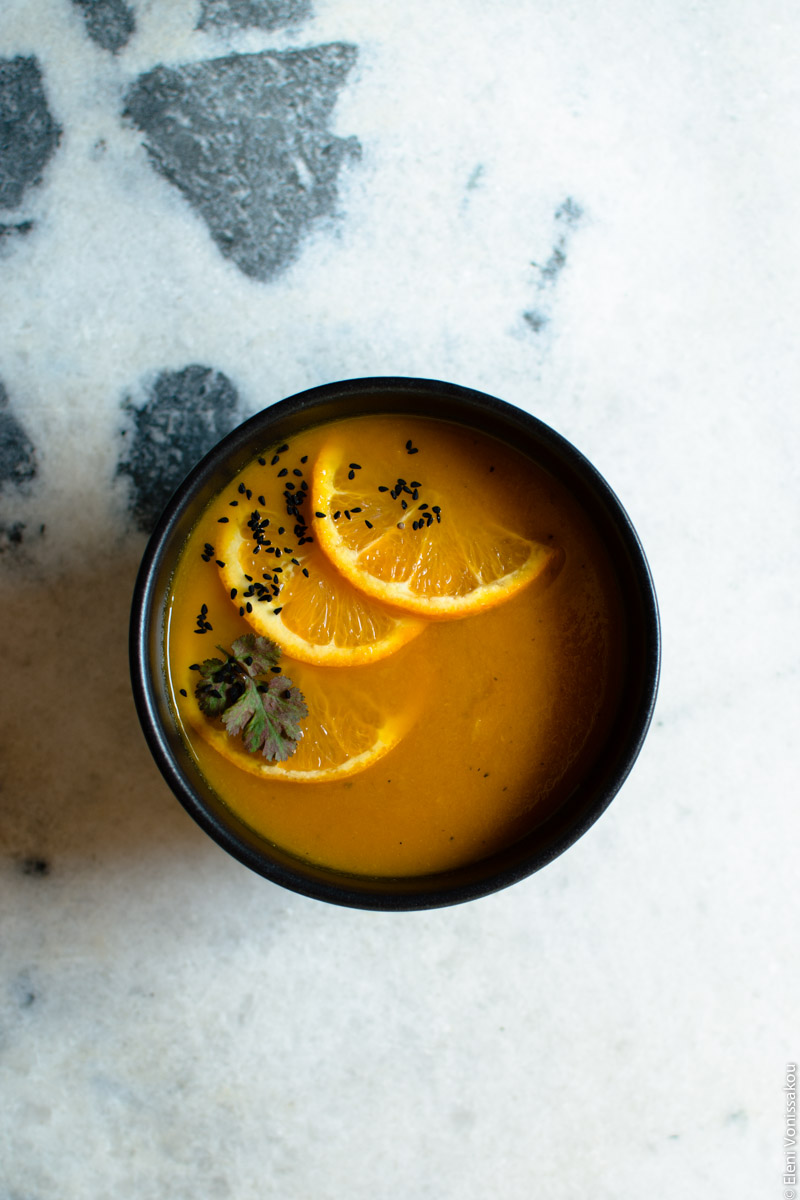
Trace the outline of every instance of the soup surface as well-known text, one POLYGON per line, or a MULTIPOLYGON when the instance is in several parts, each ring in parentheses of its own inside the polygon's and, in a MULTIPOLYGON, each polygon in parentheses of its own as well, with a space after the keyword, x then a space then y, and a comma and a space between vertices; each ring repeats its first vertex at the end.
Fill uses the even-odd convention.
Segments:
MULTIPOLYGON (((507 445, 467 428, 434 419, 388 415, 353 418, 305 430, 286 443, 263 447, 210 504, 189 536, 173 576, 166 620, 166 655, 172 700, 185 741, 208 781, 226 805, 263 838, 300 858, 350 873, 375 876, 411 876, 446 870, 484 857, 514 842, 546 818, 568 796, 601 746, 616 713, 624 648, 617 587, 604 547, 574 498, 545 470, 507 445), (225 732, 218 719, 200 715, 194 697, 198 664, 252 629, 259 612, 281 612, 275 554, 292 563, 299 536, 319 542, 320 523, 335 516, 317 509, 319 462, 333 439, 344 439, 353 459, 351 474, 357 481, 372 457, 398 444, 407 455, 407 491, 398 490, 397 504, 418 492, 395 524, 405 538, 405 515, 415 510, 426 532, 434 521, 423 495, 452 498, 438 505, 440 526, 459 512, 478 529, 493 528, 543 547, 543 567, 519 589, 492 599, 492 607, 448 620, 386 609, 402 633, 362 632, 384 650, 353 665, 321 665, 325 652, 295 660, 284 644, 283 671, 304 694, 309 710, 308 732, 338 720, 352 740, 353 769, 310 782, 279 776, 295 762, 325 764, 306 735, 296 755, 267 777, 258 773, 258 759, 225 732), (261 543, 261 559, 243 559, 258 590, 246 604, 219 546, 231 547, 231 527, 246 510, 249 521, 284 502, 288 483, 295 489, 300 522, 288 520, 274 546, 261 543), (376 728, 385 740, 377 752, 369 748, 376 728)), ((357 504, 347 520, 367 520, 357 504)), ((332 564, 332 584, 341 576, 332 564)))

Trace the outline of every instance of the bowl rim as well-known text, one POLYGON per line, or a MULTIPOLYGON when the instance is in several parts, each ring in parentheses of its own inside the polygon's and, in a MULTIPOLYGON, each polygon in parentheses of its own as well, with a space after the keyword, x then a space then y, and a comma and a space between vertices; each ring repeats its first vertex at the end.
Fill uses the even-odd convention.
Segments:
MULTIPOLYGON (((346 907, 384 911, 411 911, 459 904, 498 892, 543 868, 581 838, 609 806, 632 769, 650 727, 657 697, 661 660, 661 636, 658 604, 651 572, 637 532, 615 492, 594 465, 566 438, 528 411, 476 389, 433 379, 404 376, 375 376, 332 382, 307 389, 275 402, 246 419, 213 446, 176 487, 148 541, 134 586, 129 633, 129 653, 132 688, 139 721, 153 758, 174 794, 200 827, 237 860, 269 880, 302 895, 346 907), (601 503, 629 557, 642 617, 643 656, 640 699, 628 724, 625 748, 605 785, 569 826, 545 845, 487 874, 475 864, 430 876, 372 877, 349 875, 297 859, 250 831, 229 809, 225 821, 206 804, 184 772, 175 749, 177 722, 165 729, 151 654, 153 643, 152 620, 164 613, 157 580, 166 568, 164 560, 181 519, 191 513, 203 486, 234 458, 252 459, 256 435, 280 422, 310 414, 324 407, 389 395, 444 400, 452 406, 500 423, 509 434, 515 428, 562 461, 601 503)), ((376 413, 390 411, 379 402, 361 410, 376 413)), ((487 867, 502 854, 480 861, 487 867)))

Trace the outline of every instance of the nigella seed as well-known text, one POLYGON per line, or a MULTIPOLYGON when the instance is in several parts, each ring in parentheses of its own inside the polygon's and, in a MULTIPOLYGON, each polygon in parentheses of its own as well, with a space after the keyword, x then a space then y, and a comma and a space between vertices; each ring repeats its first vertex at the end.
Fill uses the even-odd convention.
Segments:
POLYGON ((244 483, 242 482, 241 481, 238 487, 238 492, 241 494, 245 494, 246 489, 244 483))
POLYGON ((209 562, 210 560, 209 556, 205 554, 201 554, 201 560, 205 562, 209 562))
POLYGON ((240 617, 244 616, 245 611, 243 606, 239 606, 239 613, 240 617))
POLYGON ((369 520, 365 519, 365 524, 367 528, 372 529, 373 527, 372 523, 369 520))
POLYGON ((245 606, 247 613, 252 613, 253 610, 252 605, 250 601, 248 601, 245 606))
POLYGON ((279 456, 276 454, 272 459, 270 465, 273 466, 277 464, 279 460, 279 456))
POLYGON ((229 518, 224 516, 218 519, 218 523, 229 523, 229 518))
POLYGON ((286 452, 289 448, 288 444, 283 444, 282 446, 278 447, 277 453, 281 454, 282 453, 286 452))
POLYGON ((181 688, 180 690, 180 694, 185 697, 187 697, 187 692, 185 689, 181 688))
POLYGON ((355 473, 353 470, 349 470, 348 475, 348 480, 354 480, 355 478, 355 473))
POLYGON ((304 479, 301 484, 301 490, 303 491, 307 491, 308 487, 308 482, 304 479))
POLYGON ((405 444, 406 450, 410 450, 412 446, 412 441, 410 438, 405 444))
POLYGON ((284 477, 289 474, 288 473, 288 468, 282 468, 278 473, 278 478, 284 477))
POLYGON ((422 511, 428 508, 430 506, 425 502, 423 502, 423 503, 419 505, 419 511, 422 511))
POLYGON ((344 514, 347 520, 351 520, 351 514, 349 510, 345 510, 344 514))
POLYGON ((385 492, 389 490, 387 486, 381 485, 378 486, 378 491, 381 492, 385 492))
POLYGON ((309 572, 307 568, 303 568, 302 570, 302 574, 307 578, 309 578, 309 572))
POLYGON ((280 606, 273 609, 273 614, 278 615, 282 610, 282 606, 280 606))
POLYGON ((266 461, 263 457, 259 457, 257 461, 258 461, 259 465, 263 466, 266 465, 266 461))
POLYGON ((225 568, 226 564, 224 561, 220 560, 214 560, 216 561, 216 565, 221 568, 225 568))
POLYGON ((250 489, 246 489, 245 494, 247 499, 250 500, 252 497, 252 492, 250 489))
POLYGON ((233 599, 236 597, 237 593, 237 588, 233 587, 230 591, 230 598, 233 599))
POLYGON ((308 461, 308 455, 305 455, 301 457, 300 462, 304 464, 308 461))
POLYGON ((411 454, 415 454, 418 452, 418 448, 414 447, 408 449, 408 453, 411 454))
POLYGON ((230 502, 229 506, 235 507, 239 505, 237 500, 234 500, 230 502))
POLYGON ((266 505, 265 497, 263 495, 259 495, 258 500, 260 505, 263 507, 266 505))
POLYGON ((249 575, 245 574, 245 579, 252 583, 253 579, 253 577, 249 575))
POLYGON ((403 510, 406 510, 408 506, 407 507, 407 502, 404 500, 401 501, 401 506, 403 510))
POLYGON ((362 469, 359 463, 351 462, 348 467, 352 470, 358 470, 362 469))
POLYGON ((190 664, 189 669, 190 670, 195 671, 199 671, 201 666, 197 663, 193 663, 195 664, 190 664))
POLYGON ((295 477, 302 478, 303 474, 303 472, 298 468, 294 468, 292 473, 295 477))
POLYGON ((319 519, 324 519, 327 515, 323 512, 315 512, 315 517, 319 519))
POLYGON ((341 510, 337 510, 333 515, 333 520, 337 520, 340 518, 341 514, 341 510))
POLYGON ((279 666, 274 666, 270 668, 270 672, 277 674, 281 674, 282 668, 279 666))
POLYGON ((418 481, 411 481, 409 486, 412 488, 417 488, 421 487, 421 483, 418 481))
POLYGON ((360 507, 354 507, 352 508, 351 508, 350 512, 356 514, 361 512, 362 511, 360 507))

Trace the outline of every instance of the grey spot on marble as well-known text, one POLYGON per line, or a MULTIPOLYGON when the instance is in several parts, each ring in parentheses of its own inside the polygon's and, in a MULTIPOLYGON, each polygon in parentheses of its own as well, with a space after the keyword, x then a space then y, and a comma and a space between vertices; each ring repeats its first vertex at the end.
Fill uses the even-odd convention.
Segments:
POLYGON ((23 543, 24 537, 25 523, 18 521, 9 523, 0 520, 0 556, 17 548, 23 543))
POLYGON ((33 444, 21 423, 11 410, 5 386, 0 381, 0 493, 5 489, 22 489, 35 477, 37 470, 35 451, 33 444))
POLYGON ((537 273, 536 286, 541 298, 539 306, 523 313, 523 319, 534 333, 541 333, 550 322, 549 303, 546 297, 554 288, 568 261, 568 244, 572 230, 578 226, 584 215, 584 209, 571 197, 567 197, 555 211, 554 216, 557 229, 563 231, 558 233, 548 257, 544 263, 532 261, 531 265, 537 273))
POLYGON ((197 29, 218 29, 226 31, 236 27, 255 27, 267 30, 272 30, 286 26, 296 26, 308 18, 312 12, 311 0, 201 0, 201 12, 197 29))
POLYGON ((584 214, 583 209, 572 197, 567 197, 565 201, 560 205, 555 214, 555 219, 565 223, 570 226, 576 225, 582 218, 584 214))
POLYGON ((116 474, 128 476, 132 484, 130 511, 138 528, 148 533, 152 530, 172 493, 197 462, 226 434, 240 422, 238 392, 223 373, 201 365, 191 365, 178 372, 161 372, 154 381, 144 404, 137 407, 129 396, 122 406, 130 421, 120 433, 126 444, 116 474))
POLYGON ((549 321, 548 316, 536 310, 530 310, 523 313, 523 318, 533 331, 537 333, 542 331, 549 321))
POLYGON ((44 167, 53 154, 60 140, 61 130, 50 113, 43 88, 41 70, 35 57, 20 57, 0 60, 0 208, 15 208, 20 204, 27 189, 41 182, 44 167))
POLYGON ((42 857, 30 856, 20 860, 19 867, 23 875, 41 878, 48 876, 51 870, 51 866, 48 860, 42 857))
POLYGON ((135 30, 135 20, 133 10, 122 0, 72 0, 73 5, 81 11, 88 36, 98 45, 105 50, 116 53, 126 45, 135 30))
POLYGON ((484 172, 483 164, 478 164, 471 173, 467 181, 466 188, 467 191, 473 191, 478 187, 482 179, 484 172))
POLYGON ((728 1126, 743 1127, 747 1125, 748 1121, 748 1113, 743 1109, 739 1109, 726 1115, 724 1123, 728 1126))
POLYGON ((0 223, 0 246, 5 240, 20 236, 26 236, 33 228, 33 221, 29 220, 25 220, 16 224, 8 224, 0 223))
POLYGON ((33 1006, 37 999, 37 995, 32 983, 29 971, 24 970, 10 981, 11 1002, 18 1009, 27 1009, 33 1006))
POLYGON ((296 257, 302 239, 314 222, 335 211, 338 173, 344 161, 361 155, 357 139, 332 136, 327 124, 338 93, 356 59, 356 47, 337 43, 303 50, 234 56, 172 68, 160 66, 139 78, 126 95, 124 114, 146 135, 145 146, 155 169, 179 190, 204 221, 222 254, 232 259, 245 274, 260 280, 270 280, 296 257))

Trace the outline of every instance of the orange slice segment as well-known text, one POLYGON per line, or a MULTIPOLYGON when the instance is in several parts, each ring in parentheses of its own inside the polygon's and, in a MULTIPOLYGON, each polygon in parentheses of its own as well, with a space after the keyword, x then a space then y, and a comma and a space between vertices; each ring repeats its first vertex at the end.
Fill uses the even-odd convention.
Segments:
POLYGON ((304 695, 309 714, 303 723, 303 736, 295 753, 286 762, 274 762, 247 751, 240 738, 229 736, 220 720, 205 716, 199 708, 193 690, 196 679, 188 681, 187 696, 175 696, 177 710, 182 720, 220 754, 241 769, 268 780, 312 783, 339 780, 363 771, 389 753, 400 741, 416 719, 420 705, 420 689, 411 685, 418 676, 417 671, 405 677, 397 671, 385 672, 380 664, 365 670, 350 672, 329 671, 299 662, 284 663, 282 668, 304 695))
POLYGON ((562 562, 559 550, 517 532, 494 514, 514 512, 501 480, 487 477, 463 431, 454 430, 452 437, 425 444, 423 422, 418 446, 404 437, 411 423, 399 426, 386 425, 387 436, 360 447, 351 429, 346 437, 334 433, 322 448, 313 469, 312 494, 315 513, 314 533, 333 566, 365 595, 404 611, 435 619, 459 618, 478 613, 503 602, 536 579, 554 575, 562 562))
POLYGON ((230 518, 217 542, 221 575, 232 601, 253 629, 277 642, 288 657, 320 665, 345 667, 374 662, 392 654, 423 631, 425 623, 420 617, 389 610, 357 589, 333 568, 311 533, 305 494, 290 496, 289 511, 278 480, 259 479, 258 483, 267 504, 247 505, 241 514, 230 518))

